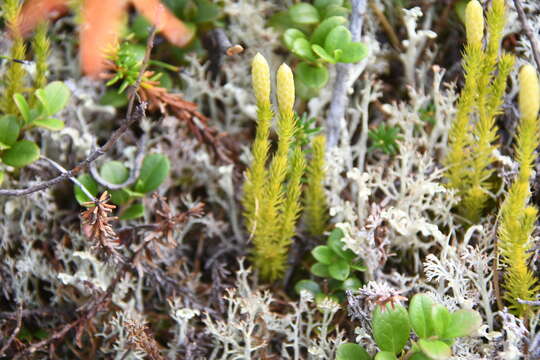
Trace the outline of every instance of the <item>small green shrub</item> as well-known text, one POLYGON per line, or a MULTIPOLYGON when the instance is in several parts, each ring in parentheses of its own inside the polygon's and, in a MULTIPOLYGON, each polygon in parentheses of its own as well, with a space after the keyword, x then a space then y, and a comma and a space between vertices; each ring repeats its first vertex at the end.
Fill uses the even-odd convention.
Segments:
POLYGON ((317 95, 320 89, 327 84, 329 77, 327 64, 346 63, 354 63, 359 61, 367 55, 367 49, 364 44, 352 41, 352 36, 347 27, 347 16, 350 10, 346 7, 343 0, 317 0, 312 4, 305 2, 298 3, 292 6, 286 11, 275 14, 271 21, 271 25, 284 29, 283 40, 286 46, 300 61, 295 69, 297 95, 304 99, 308 99, 317 95))
POLYGON ((382 124, 375 129, 369 131, 368 135, 372 143, 369 150, 380 150, 389 155, 395 155, 399 149, 397 141, 403 138, 399 135, 400 131, 399 127, 382 124))
POLYGON ((318 282, 311 280, 300 280, 295 287, 295 291, 299 294, 302 290, 306 290, 312 293, 316 299, 322 299, 329 296, 340 302, 345 299, 345 291, 350 290, 357 290, 363 285, 355 273, 366 269, 351 250, 345 250, 343 242, 341 240, 344 235, 341 229, 336 228, 331 233, 327 240, 326 245, 316 246, 311 253, 316 261, 311 268, 311 273, 317 277, 328 280, 328 287, 325 292, 321 288, 318 282))
MULTIPOLYGON (((166 156, 158 153, 146 155, 143 161, 139 175, 133 185, 124 187, 120 189, 109 190, 111 197, 111 202, 120 207, 121 214, 119 219, 124 220, 134 219, 144 216, 145 209, 143 203, 138 200, 157 189, 169 174, 170 166, 170 162, 166 156)), ((116 161, 108 161, 101 166, 99 170, 99 176, 109 184, 120 185, 126 182, 130 175, 130 171, 122 162, 116 161)), ((105 189, 90 175, 88 174, 82 174, 77 179, 86 189, 94 197, 105 189)), ((91 201, 81 188, 77 184, 74 188, 74 196, 81 205, 91 201)))
POLYGON ((23 167, 37 160, 40 156, 40 149, 35 142, 22 138, 25 132, 37 127, 44 128, 53 131, 57 131, 63 129, 64 125, 64 121, 53 117, 67 105, 71 94, 69 88, 61 82, 56 81, 51 83, 40 89, 37 89, 33 94, 38 100, 36 104, 31 106, 23 94, 19 93, 14 94, 13 98, 18 110, 18 115, 4 115, 0 117, 0 158, 2 163, 17 168, 23 167))
MULTIPOLYGON (((372 314, 372 335, 380 351, 375 355, 374 360, 396 360, 400 358, 420 360, 442 360, 449 359, 452 355, 451 346, 457 337, 471 336, 482 324, 482 319, 478 311, 464 309, 451 312, 445 307, 437 303, 429 296, 425 294, 417 294, 411 300, 408 310, 402 305, 391 303, 377 305, 372 314), (403 354, 405 346, 411 340, 410 350, 403 354), (411 327, 417 337, 411 339, 410 331, 411 327)), ((361 345, 350 343, 340 345, 337 353, 336 360, 367 360, 372 359, 361 345)))

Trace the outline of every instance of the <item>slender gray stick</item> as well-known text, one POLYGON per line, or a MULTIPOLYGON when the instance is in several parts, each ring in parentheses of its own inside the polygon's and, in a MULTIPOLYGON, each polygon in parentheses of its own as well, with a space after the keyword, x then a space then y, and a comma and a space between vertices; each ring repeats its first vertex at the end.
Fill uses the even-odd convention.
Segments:
MULTIPOLYGON (((340 134, 340 124, 345 114, 345 110, 348 104, 348 98, 347 94, 350 78, 351 71, 356 64, 346 64, 340 63, 336 65, 337 72, 333 90, 332 102, 326 119, 327 145, 329 149, 338 145, 340 134)), ((367 0, 351 0, 352 10, 350 20, 350 29, 353 41, 360 41, 363 23, 366 10, 367 0)))
POLYGON ((103 146, 96 149, 84 160, 78 163, 73 169, 65 171, 60 175, 54 178, 23 189, 0 189, 0 196, 22 196, 47 189, 65 180, 75 177, 84 170, 94 161, 110 150, 127 129, 144 115, 144 111, 146 107, 146 103, 141 103, 139 107, 139 111, 135 111, 135 106, 136 92, 140 86, 141 81, 149 61, 150 53, 152 49, 157 28, 153 27, 148 38, 146 52, 139 74, 139 76, 131 91, 127 114, 123 124, 113 133, 109 139, 103 146))
MULTIPOLYGON (((96 200, 95 198, 83 184, 74 177, 70 176, 67 178, 80 187, 81 189, 90 200, 90 201, 95 202, 96 200)), ((48 162, 55 168, 63 174, 68 172, 66 169, 56 162, 44 156, 40 157, 48 162)))
POLYGON ((528 39, 531 44, 532 49, 534 58, 538 69, 540 72, 540 52, 538 43, 535 37, 532 29, 528 21, 520 0, 514 0, 514 2, 518 15, 520 21, 523 29, 528 39))

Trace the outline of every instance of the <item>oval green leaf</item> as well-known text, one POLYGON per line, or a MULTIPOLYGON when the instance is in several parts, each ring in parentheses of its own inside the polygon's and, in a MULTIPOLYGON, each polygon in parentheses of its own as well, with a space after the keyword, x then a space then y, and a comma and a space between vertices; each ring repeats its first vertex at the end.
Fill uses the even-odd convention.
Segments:
POLYGON ((306 86, 319 89, 323 87, 327 84, 329 77, 328 70, 323 66, 313 66, 305 62, 300 62, 296 68, 295 73, 299 80, 303 82, 306 86))
POLYGON ((343 25, 347 23, 347 19, 342 16, 334 16, 326 19, 317 26, 312 34, 310 38, 311 43, 320 45, 324 47, 324 42, 329 32, 334 28, 340 25, 343 25))
POLYGON ((120 220, 129 220, 139 218, 143 216, 144 216, 144 209, 145 211, 144 205, 140 203, 136 203, 131 206, 124 211, 123 211, 121 217, 120 215, 120 220))
POLYGON ((450 314, 450 321, 444 333, 443 338, 448 339, 471 335, 475 331, 482 325, 482 319, 480 315, 477 311, 471 310, 459 310, 450 314))
POLYGON ((446 307, 440 304, 435 304, 432 306, 431 315, 433 328, 434 332, 438 337, 443 338, 445 332, 450 322, 450 313, 446 307))
POLYGON ((359 289, 362 285, 361 281, 356 277, 352 276, 348 278, 342 283, 341 289, 345 291, 348 290, 355 290, 359 289))
POLYGON ((342 259, 338 259, 334 261, 328 266, 328 270, 331 277, 337 280, 341 280, 342 281, 348 278, 350 274, 350 267, 346 260, 342 259))
POLYGON ((352 36, 349 30, 345 26, 341 25, 332 29, 328 34, 325 40, 324 47, 327 53, 332 54, 337 50, 342 50, 346 47, 351 43, 351 38, 352 36))
POLYGON ((59 131, 63 129, 65 125, 64 122, 58 119, 50 117, 46 117, 48 118, 38 118, 32 122, 33 125, 47 129, 53 131, 59 131))
POLYGON ((336 61, 333 56, 328 53, 324 48, 319 45, 315 44, 313 44, 312 47, 313 52, 317 55, 323 60, 329 63, 335 64, 337 62, 336 61))
POLYGON ((141 193, 146 193, 154 190, 158 188, 168 175, 170 167, 169 161, 167 157, 161 154, 153 154, 147 155, 144 160, 141 168, 140 175, 135 185, 135 191, 141 193))
POLYGON ((312 5, 304 2, 293 5, 289 10, 289 15, 291 19, 294 23, 303 25, 308 24, 313 24, 319 22, 320 18, 317 9, 312 5))
POLYGON ((30 113, 30 107, 27 102, 23 95, 19 93, 17 93, 13 95, 13 99, 23 118, 25 122, 25 123, 29 123, 31 118, 30 113))
POLYGON ((355 63, 361 60, 366 57, 368 52, 365 44, 357 42, 351 42, 342 49, 342 52, 339 57, 338 62, 349 63, 355 63))
POLYGON ((283 40, 286 46, 291 50, 293 49, 293 45, 295 41, 295 40, 303 38, 305 39, 305 34, 301 31, 297 29, 293 28, 290 28, 285 31, 283 35, 283 40))
POLYGON ((311 269, 311 273, 316 276, 326 278, 330 277, 328 266, 324 264, 320 263, 316 263, 312 265, 311 269))
POLYGON ((302 290, 305 290, 313 294, 314 296, 321 292, 321 290, 319 284, 312 280, 301 280, 295 284, 295 292, 299 295, 302 290))
POLYGON ((325 8, 330 5, 342 6, 343 4, 343 0, 315 0, 313 5, 318 9, 321 10, 325 8))
POLYGON ((2 161, 7 165, 12 166, 18 168, 23 167, 35 161, 39 158, 40 154, 40 149, 34 142, 26 140, 21 140, 12 145, 11 147, 2 154, 2 161))
POLYGON ((451 352, 451 348, 445 343, 439 340, 434 340, 420 339, 418 343, 423 353, 433 360, 445 360, 451 357, 452 353, 451 352))
POLYGON ((335 16, 339 16, 348 17, 348 15, 350 11, 348 8, 338 5, 334 4, 329 4, 322 12, 322 16, 320 16, 324 19, 335 16))
POLYGON ((293 43, 292 49, 291 51, 296 55, 301 58, 307 60, 314 61, 316 60, 315 53, 312 51, 310 42, 307 39, 303 38, 297 38, 293 43))
POLYGON ((365 349, 361 346, 357 344, 351 343, 345 343, 340 345, 336 353, 336 360, 370 360, 371 358, 365 349))
POLYGON ((124 164, 118 161, 108 161, 102 165, 100 171, 100 175, 103 179, 109 183, 117 185, 124 183, 128 179, 129 175, 129 171, 124 165, 124 164))
POLYGON ((110 191, 111 197, 111 202, 114 204, 118 205, 122 205, 128 202, 130 198, 130 196, 127 190, 125 189, 121 189, 119 190, 112 190, 110 191))
POLYGON ((44 107, 47 113, 47 115, 51 116, 55 114, 64 108, 67 104, 69 100, 71 94, 69 89, 63 82, 55 81, 48 84, 45 88, 36 90, 35 94, 38 99, 44 107))
POLYGON ((378 352, 375 357, 374 360, 397 360, 397 358, 395 354, 391 352, 385 351, 380 351, 382 352, 378 352))
POLYGON ((336 257, 333 251, 327 246, 316 246, 311 252, 315 259, 318 261, 323 264, 330 265, 336 258, 336 257))
POLYGON ((14 115, 5 115, 0 118, 0 143, 10 147, 15 144, 19 136, 20 128, 17 119, 14 115))
POLYGON ((432 316, 432 310, 434 303, 433 299, 427 294, 416 294, 411 300, 409 307, 409 316, 412 328, 420 338, 426 338, 430 337, 434 334, 434 330, 432 316))
POLYGON ((372 318, 372 326, 373 336, 377 344, 382 351, 387 351, 396 354, 400 353, 409 339, 410 333, 410 326, 408 313, 404 307, 400 305, 396 305, 392 308, 391 304, 387 304, 383 312, 381 306, 376 306, 372 318))

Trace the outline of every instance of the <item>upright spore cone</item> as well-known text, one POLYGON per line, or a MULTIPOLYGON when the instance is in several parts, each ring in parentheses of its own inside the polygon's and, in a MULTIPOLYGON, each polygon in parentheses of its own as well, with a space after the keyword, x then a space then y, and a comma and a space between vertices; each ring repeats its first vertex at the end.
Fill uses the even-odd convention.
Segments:
POLYGON ((465 19, 467 42, 473 46, 479 48, 482 46, 482 42, 484 31, 484 23, 483 10, 481 5, 477 0, 473 0, 468 3, 466 8, 465 19))
POLYGON ((271 90, 269 67, 267 62, 265 58, 259 53, 257 53, 254 58, 252 62, 252 85, 257 102, 259 106, 270 103, 270 88, 271 90))
POLYGON ((280 113, 284 116, 292 116, 293 109, 295 98, 295 90, 293 73, 288 65, 282 64, 279 68, 277 72, 277 96, 279 108, 280 113))
POLYGON ((519 75, 520 90, 519 93, 519 104, 521 116, 525 119, 536 119, 540 108, 540 89, 537 75, 534 67, 528 64, 521 68, 519 75))

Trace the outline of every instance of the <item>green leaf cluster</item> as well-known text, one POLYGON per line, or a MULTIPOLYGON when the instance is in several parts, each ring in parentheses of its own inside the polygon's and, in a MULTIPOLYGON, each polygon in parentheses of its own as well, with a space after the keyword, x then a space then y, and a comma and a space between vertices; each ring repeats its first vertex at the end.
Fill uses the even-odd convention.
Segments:
POLYGON ((63 121, 52 116, 59 112, 67 105, 71 93, 68 87, 62 82, 56 81, 45 86, 44 88, 38 89, 33 94, 38 101, 35 105, 31 106, 23 94, 19 93, 14 94, 13 99, 18 111, 17 115, 4 115, 0 117, 0 158, 2 163, 17 168, 23 167, 37 160, 40 155, 40 150, 37 144, 31 141, 22 138, 25 132, 37 127, 44 128, 53 131, 57 131, 63 129, 64 125, 63 121))
MULTIPOLYGON (((147 194, 157 189, 169 174, 170 168, 170 162, 166 156, 158 153, 154 153, 145 156, 141 167, 139 176, 136 180, 133 185, 109 191, 111 195, 111 202, 121 207, 121 212, 120 219, 125 220, 134 219, 144 216, 144 205, 139 200, 147 194)), ((129 169, 121 162, 117 161, 108 161, 99 168, 99 176, 109 184, 120 185, 124 183, 128 180, 130 173, 129 169)), ((88 191, 92 195, 96 197, 98 193, 104 190, 92 176, 88 174, 80 174, 77 179, 88 191)), ((91 201, 77 184, 74 188, 74 194, 76 199, 81 205, 91 201)))
POLYGON ((487 205, 489 191, 494 187, 490 178, 493 174, 494 152, 497 148, 497 135, 496 116, 500 113, 507 82, 507 78, 513 67, 515 61, 513 56, 500 51, 502 34, 505 24, 506 12, 504 0, 494 0, 487 14, 487 27, 488 39, 484 47, 480 36, 484 33, 482 7, 474 0, 467 5, 467 16, 473 20, 467 22, 467 35, 472 34, 465 49, 464 56, 465 84, 457 104, 457 112, 449 133, 449 149, 445 161, 448 186, 456 190, 461 198, 460 211, 465 218, 474 223, 478 221, 487 205))
MULTIPOLYGON (((128 87, 133 86, 136 82, 138 78, 146 50, 146 46, 133 42, 133 37, 129 35, 127 40, 121 43, 122 44, 109 55, 109 59, 114 65, 114 76, 105 84, 108 86, 118 85, 118 89, 108 89, 99 101, 103 105, 110 105, 118 108, 127 105, 128 101, 128 97, 125 91, 128 87)), ((172 88, 173 81, 167 70, 177 72, 179 68, 161 61, 153 60, 149 60, 149 65, 153 66, 151 75, 143 74, 141 81, 141 87, 146 87, 155 86, 154 83, 150 84, 150 82, 159 82, 159 86, 169 90, 172 88)))
POLYGON ((311 273, 316 276, 328 280, 328 289, 324 293, 320 288, 319 283, 312 280, 300 280, 295 286, 295 291, 299 294, 302 290, 306 290, 312 293, 316 299, 322 299, 326 297, 332 297, 338 302, 345 300, 345 291, 350 290, 357 290, 363 285, 355 273, 358 271, 365 271, 363 264, 351 250, 345 250, 342 240, 344 235, 341 229, 337 228, 330 233, 326 245, 321 245, 314 248, 311 253, 316 261, 311 267, 311 273))
POLYGON ((397 142, 397 140, 402 140, 402 137, 400 135, 400 128, 396 126, 392 126, 384 124, 380 124, 376 129, 369 130, 368 135, 371 141, 370 150, 380 150, 389 155, 395 155, 399 149, 397 142))
POLYGON ((300 61, 295 69, 297 94, 304 99, 308 99, 318 94, 319 90, 327 84, 329 77, 327 65, 339 63, 354 63, 359 61, 367 55, 367 49, 364 44, 352 41, 352 36, 347 27, 347 17, 350 10, 346 7, 343 0, 315 0, 312 4, 305 2, 296 3, 287 10, 274 15, 271 21, 271 25, 284 29, 283 40, 286 46, 300 61))
MULTIPOLYGON (((403 353, 403 358, 419 360, 442 360, 449 359, 452 355, 451 346, 457 337, 471 336, 482 324, 481 316, 477 311, 464 309, 451 312, 444 306, 435 302, 431 297, 425 294, 417 294, 411 300, 408 311, 404 306, 397 304, 376 305, 372 315, 372 335, 380 351, 375 355, 374 360, 397 360, 403 353), (410 349, 404 354, 405 347, 410 341, 410 349), (411 328, 416 336, 411 339, 411 328)), ((373 359, 359 344, 347 343, 340 346, 337 353, 336 360, 368 360, 373 359)))

